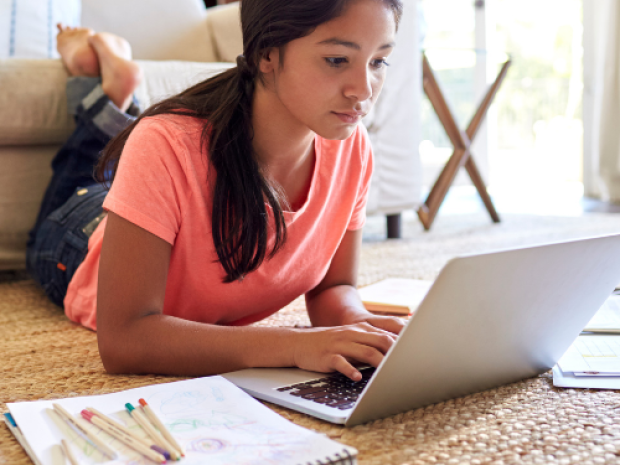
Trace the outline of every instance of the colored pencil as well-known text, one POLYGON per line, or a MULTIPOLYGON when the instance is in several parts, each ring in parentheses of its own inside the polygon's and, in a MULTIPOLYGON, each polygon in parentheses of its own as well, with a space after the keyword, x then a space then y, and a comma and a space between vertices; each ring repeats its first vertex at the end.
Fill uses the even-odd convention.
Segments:
POLYGON ((104 414, 94 408, 90 407, 85 409, 95 414, 111 426, 118 428, 146 446, 165 456, 168 461, 171 457, 170 453, 164 449, 151 442, 147 439, 140 436, 135 432, 120 423, 113 420, 104 414))
POLYGON ((146 439, 142 437, 135 432, 131 430, 124 425, 118 422, 113 420, 104 414, 92 407, 88 407, 87 410, 95 414, 108 424, 121 430, 127 434, 131 436, 138 441, 143 443, 147 447, 151 447, 153 444, 146 439))
POLYGON ((143 398, 142 397, 139 401, 147 416, 151 421, 159 430, 162 434, 175 449, 183 456, 185 456, 183 449, 169 431, 163 423, 143 398))
POLYGON ((61 447, 65 455, 71 464, 72 465, 79 465, 79 463, 71 450, 69 445, 65 439, 61 439, 61 447))
POLYGON ((104 443, 95 435, 78 422, 78 419, 72 417, 70 413, 57 403, 53 403, 54 410, 67 422, 80 432, 85 438, 89 442, 96 448, 112 459, 116 459, 119 455, 104 443))
POLYGON ((181 456, 153 426, 142 412, 134 408, 131 403, 126 403, 125 406, 127 410, 135 420, 147 433, 155 443, 157 445, 170 453, 171 456, 176 460, 180 460, 181 456))
POLYGON ((84 409, 81 413, 83 417, 116 439, 126 444, 126 445, 147 458, 153 461, 164 464, 166 461, 166 457, 160 453, 146 446, 141 442, 134 439, 132 436, 128 435, 120 429, 107 423, 98 416, 91 412, 84 409))

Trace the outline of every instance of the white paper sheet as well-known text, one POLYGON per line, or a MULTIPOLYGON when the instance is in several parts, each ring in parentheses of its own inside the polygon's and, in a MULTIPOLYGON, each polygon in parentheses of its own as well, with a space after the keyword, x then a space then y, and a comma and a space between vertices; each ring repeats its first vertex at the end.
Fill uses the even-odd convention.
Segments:
POLYGON ((607 300, 586 326, 583 331, 596 332, 620 332, 620 295, 614 295, 607 299, 607 300))
MULTIPOLYGON (((77 417, 83 408, 93 407, 130 428, 143 433, 140 427, 133 421, 123 407, 128 401, 137 407, 139 398, 144 398, 177 440, 186 449, 186 456, 180 463, 187 465, 208 463, 212 465, 234 464, 298 464, 340 454, 346 449, 354 456, 355 449, 344 446, 321 435, 293 424, 251 397, 222 377, 214 376, 205 378, 148 386, 100 396, 78 397, 52 401, 9 403, 8 407, 22 433, 43 465, 53 465, 55 448, 63 437, 69 441, 81 464, 88 465, 103 463, 106 459, 50 411, 55 401, 77 417)), ((122 455, 118 460, 105 462, 111 465, 154 465, 93 425, 88 424, 108 445, 122 455)))
POLYGON ((612 389, 620 389, 620 377, 598 377, 594 376, 588 377, 581 376, 577 377, 569 373, 564 372, 556 365, 553 369, 553 383, 555 387, 574 388, 612 389))
POLYGON ((578 337, 575 341, 559 361, 558 364, 564 373, 581 372, 620 372, 620 335, 583 335, 578 337))

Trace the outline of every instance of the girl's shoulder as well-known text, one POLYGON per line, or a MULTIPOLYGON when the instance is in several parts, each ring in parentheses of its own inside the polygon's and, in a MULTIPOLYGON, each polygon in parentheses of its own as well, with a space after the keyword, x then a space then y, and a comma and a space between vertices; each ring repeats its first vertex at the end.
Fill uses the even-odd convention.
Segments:
POLYGON ((136 127, 136 130, 140 129, 140 132, 145 131, 156 131, 169 136, 189 136, 202 134, 205 125, 205 121, 188 114, 176 113, 174 114, 163 114, 152 116, 147 116, 140 120, 136 127))

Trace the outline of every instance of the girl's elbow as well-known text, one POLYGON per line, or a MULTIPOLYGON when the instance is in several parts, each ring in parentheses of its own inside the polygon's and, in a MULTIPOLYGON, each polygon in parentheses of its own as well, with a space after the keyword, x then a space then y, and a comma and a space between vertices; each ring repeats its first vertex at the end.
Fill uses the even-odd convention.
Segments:
POLYGON ((122 343, 121 338, 116 338, 102 337, 98 334, 98 345, 100 357, 105 371, 110 374, 125 374, 136 373, 134 357, 131 356, 132 351, 125 347, 122 343))

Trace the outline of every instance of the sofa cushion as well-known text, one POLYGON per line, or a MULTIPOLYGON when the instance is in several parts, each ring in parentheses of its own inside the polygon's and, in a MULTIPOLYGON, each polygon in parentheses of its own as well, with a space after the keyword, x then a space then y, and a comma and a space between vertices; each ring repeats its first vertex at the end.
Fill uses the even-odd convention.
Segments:
POLYGON ((56 49, 56 23, 61 23, 72 26, 80 25, 81 0, 50 0, 44 2, 40 0, 0 0, 0 59, 11 58, 59 58, 56 49))
POLYGON ((134 58, 146 60, 175 60, 209 62, 217 61, 206 22, 206 9, 202 0, 82 0, 82 25, 101 31, 117 34, 128 40, 132 47, 134 58))
MULTIPOLYGON (((23 145, 60 144, 69 136, 74 127, 73 121, 67 110, 65 89, 67 74, 60 60, 28 60, 10 59, 0 61, 0 145, 23 145)), ((169 61, 138 61, 145 73, 145 79, 136 91, 136 95, 144 109, 163 98, 173 95, 231 66, 227 63, 204 63, 169 61)))
POLYGON ((237 56, 243 53, 243 41, 240 17, 239 2, 211 8, 207 10, 207 25, 212 37, 215 52, 217 57, 217 61, 235 63, 237 56))

